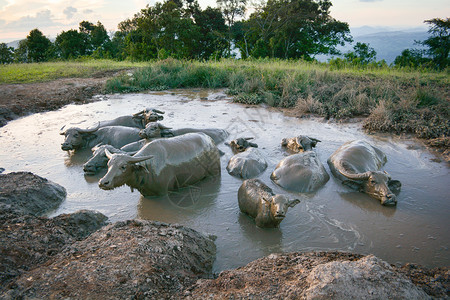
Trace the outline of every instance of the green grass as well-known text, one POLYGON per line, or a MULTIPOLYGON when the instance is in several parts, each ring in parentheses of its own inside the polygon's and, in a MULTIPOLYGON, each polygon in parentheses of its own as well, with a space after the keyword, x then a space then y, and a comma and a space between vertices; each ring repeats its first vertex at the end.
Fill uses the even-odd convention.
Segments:
POLYGON ((364 127, 371 131, 383 131, 399 133, 411 133, 423 138, 435 138, 449 135, 449 72, 439 72, 411 70, 402 70, 387 68, 361 68, 348 66, 337 69, 325 64, 300 61, 270 60, 225 60, 204 62, 168 60, 150 63, 147 67, 137 69, 130 75, 125 74, 107 81, 106 92, 130 92, 176 88, 200 87, 207 88, 226 88, 229 94, 234 95, 234 102, 254 105, 265 103, 271 106, 290 108, 297 115, 313 114, 328 119, 344 120, 355 117, 365 117, 364 127))
POLYGON ((60 78, 81 77, 90 77, 102 72, 127 69, 142 67, 149 64, 143 63, 136 63, 124 61, 120 62, 111 60, 79 60, 75 61, 48 62, 42 63, 16 64, 0 65, 0 84, 23 83, 44 82, 60 78))
POLYGON ((344 120, 354 117, 365 117, 364 126, 368 131, 385 131, 399 134, 412 133, 418 137, 430 139, 449 136, 450 120, 450 78, 448 69, 441 72, 427 70, 399 69, 384 67, 368 67, 364 68, 347 65, 341 66, 290 60, 224 60, 203 62, 197 61, 181 61, 168 58, 162 61, 137 63, 106 60, 86 60, 32 64, 0 65, 0 84, 11 83, 23 83, 47 81, 63 77, 89 77, 102 72, 117 70, 133 70, 131 74, 123 72, 107 81, 105 91, 109 93, 120 92, 135 92, 147 90, 162 90, 174 88, 225 88, 229 94, 234 95, 234 101, 246 104, 254 105, 265 103, 271 106, 289 108, 296 116, 311 115, 321 116, 327 119, 344 120))

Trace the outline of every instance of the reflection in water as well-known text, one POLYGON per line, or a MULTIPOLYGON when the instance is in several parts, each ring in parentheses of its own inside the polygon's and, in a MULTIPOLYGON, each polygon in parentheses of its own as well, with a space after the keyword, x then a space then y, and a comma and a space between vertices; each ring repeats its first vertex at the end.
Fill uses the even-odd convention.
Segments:
POLYGON ((72 151, 65 151, 67 154, 66 158, 64 159, 64 163, 66 167, 73 167, 82 166, 92 155, 92 151, 89 149, 80 149, 82 150, 72 151))
POLYGON ((188 90, 140 94, 111 95, 110 99, 82 105, 70 105, 56 111, 32 115, 10 122, 0 130, 0 166, 8 171, 29 171, 60 184, 67 189, 67 198, 54 215, 85 209, 97 210, 109 217, 111 222, 138 217, 144 219, 183 224, 204 233, 216 235, 217 255, 214 272, 240 266, 271 252, 308 250, 309 249, 355 251, 362 253, 372 253, 389 262, 412 262, 432 266, 449 265, 450 259, 449 250, 450 246, 449 221, 450 204, 447 188, 450 184, 449 168, 443 163, 432 162, 430 154, 417 147, 411 149, 412 140, 363 134, 360 124, 338 124, 286 117, 274 108, 248 107, 230 102, 222 92, 200 90, 192 92, 188 90), (59 148, 63 138, 59 133, 62 125, 88 127, 99 121, 137 112, 147 107, 153 107, 166 111, 164 125, 175 128, 192 127, 203 128, 214 127, 228 130, 230 135, 227 141, 244 136, 252 136, 268 163, 268 169, 257 177, 278 193, 285 194, 292 199, 301 197, 302 202, 289 210, 279 229, 260 229, 255 226, 254 220, 240 213, 236 194, 243 181, 229 175, 225 170, 232 151, 222 143, 218 146, 225 154, 221 159, 222 175, 215 180, 209 179, 188 188, 171 193, 165 197, 144 198, 136 190, 133 194, 126 185, 110 191, 101 190, 97 183, 107 169, 94 176, 84 176, 82 166, 91 154, 88 149, 69 154, 59 148), (397 207, 384 207, 376 200, 364 194, 352 192, 333 177, 317 192, 304 195, 285 191, 270 180, 270 175, 279 161, 289 154, 280 147, 281 138, 308 135, 320 139, 315 151, 328 172, 327 158, 346 141, 363 139, 384 151, 389 159, 384 169, 394 178, 402 182, 402 189, 397 198, 397 207))
POLYGON ((200 214, 211 206, 217 198, 221 184, 220 176, 216 176, 207 178, 195 184, 174 191, 170 191, 167 195, 158 197, 141 197, 138 207, 138 218, 158 221, 184 223, 183 220, 186 215, 193 217, 200 214))
MULTIPOLYGON (((258 248, 259 251, 265 255, 268 255, 272 253, 278 253, 283 252, 282 247, 282 239, 283 235, 280 228, 260 228, 255 225, 254 219, 242 213, 239 213, 238 220, 241 229, 246 239, 250 240, 253 245, 258 248)), ((257 249, 253 249, 254 252, 257 249)))
POLYGON ((386 217, 394 217, 396 210, 396 206, 386 206, 380 205, 380 201, 371 197, 368 195, 358 192, 347 192, 343 193, 338 193, 344 200, 361 209, 364 211, 383 214, 386 217))

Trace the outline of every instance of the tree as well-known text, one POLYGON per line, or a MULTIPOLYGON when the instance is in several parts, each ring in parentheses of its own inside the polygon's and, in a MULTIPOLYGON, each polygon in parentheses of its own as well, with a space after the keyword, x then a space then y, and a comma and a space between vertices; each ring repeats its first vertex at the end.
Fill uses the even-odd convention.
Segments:
POLYGON ((67 31, 62 31, 56 38, 55 43, 57 47, 61 57, 66 59, 71 58, 75 58, 81 56, 86 55, 88 51, 88 45, 84 34, 72 29, 67 31))
POLYGON ((50 40, 42 34, 42 32, 37 29, 33 29, 29 34, 26 39, 27 55, 28 61, 33 62, 37 62, 46 61, 49 56, 49 51, 52 44, 50 40))
POLYGON ((430 60, 431 59, 424 57, 425 50, 411 49, 406 49, 402 51, 401 55, 397 56, 394 61, 394 65, 400 67, 409 67, 416 68, 427 64, 430 60))
POLYGON ((194 15, 195 24, 199 29, 200 34, 199 37, 199 44, 195 55, 199 58, 207 59, 214 55, 220 57, 225 55, 229 45, 226 37, 228 30, 225 24, 225 20, 220 10, 216 8, 207 7, 204 11, 198 10, 194 15))
POLYGON ((337 45, 342 45, 346 42, 350 42, 351 40, 348 24, 334 19, 330 16, 329 11, 332 3, 328 0, 315 1, 311 0, 268 0, 266 3, 257 8, 248 20, 244 21, 241 27, 244 31, 234 37, 236 37, 235 43, 239 45, 245 44, 250 55, 256 57, 300 58, 307 59, 311 59, 318 54, 338 54, 337 45))
POLYGON ((8 64, 13 62, 14 58, 13 53, 14 55, 14 50, 12 47, 8 47, 6 43, 0 43, 0 64, 8 64))
POLYGON ((357 65, 367 65, 372 62, 376 62, 376 52, 369 44, 357 42, 353 49, 355 51, 344 54, 344 57, 350 62, 357 65))
POLYGON ((103 46, 110 41, 110 39, 106 30, 102 23, 99 20, 96 25, 90 22, 86 21, 82 21, 79 25, 79 31, 85 40, 87 47, 87 53, 91 53, 96 50, 102 51, 103 46))
POLYGON ((437 68, 442 69, 446 68, 449 64, 450 38, 449 39, 450 23, 450 18, 445 19, 435 18, 434 19, 426 20, 424 22, 431 25, 431 28, 427 31, 431 36, 427 39, 421 43, 429 48, 428 53, 432 59, 437 68))
POLYGON ((232 33, 232 29, 236 21, 239 17, 243 17, 245 15, 247 0, 216 0, 218 6, 222 13, 228 27, 228 55, 229 56, 231 52, 231 47, 233 34, 232 33))

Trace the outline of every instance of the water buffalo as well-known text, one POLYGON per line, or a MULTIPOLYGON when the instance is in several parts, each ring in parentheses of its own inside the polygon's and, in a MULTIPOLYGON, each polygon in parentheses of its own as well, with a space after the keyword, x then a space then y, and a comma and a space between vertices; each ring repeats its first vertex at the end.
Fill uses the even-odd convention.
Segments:
POLYGON ((238 191, 238 200, 240 211, 256 219, 255 222, 258 227, 278 227, 281 222, 285 217, 289 207, 293 207, 301 201, 297 199, 293 200, 289 200, 286 196, 277 194, 276 196, 270 188, 258 179, 248 179, 243 182, 238 191))
POLYGON ((230 146, 234 154, 238 153, 243 152, 250 147, 258 148, 258 145, 254 143, 248 141, 254 138, 252 137, 248 137, 250 138, 238 138, 234 140, 233 140, 229 143, 224 143, 229 146, 230 146))
POLYGON ((267 163, 263 156, 258 149, 254 148, 248 148, 247 151, 239 153, 233 156, 229 161, 226 169, 230 175, 238 177, 245 179, 253 178, 257 176, 263 172, 267 167, 267 163))
POLYGON ((356 140, 344 144, 331 155, 327 162, 333 175, 337 177, 344 184, 352 188, 365 193, 381 201, 381 205, 396 205, 397 201, 395 196, 392 190, 396 191, 400 191, 401 183, 397 180, 392 180, 388 173, 379 169, 387 162, 386 156, 382 151, 366 142, 361 140, 356 140))
POLYGON ((179 136, 188 133, 204 133, 212 138, 216 145, 224 140, 228 136, 228 132, 222 129, 211 128, 201 129, 188 128, 174 129, 165 126, 159 123, 149 123, 146 128, 140 131, 140 137, 146 139, 166 137, 170 137, 179 136))
POLYGON ((299 153, 297 152, 309 151, 313 149, 317 144, 320 140, 306 136, 301 135, 296 137, 290 138, 283 138, 281 142, 281 146, 286 148, 294 152, 299 153))
POLYGON ((325 184, 330 178, 324 167, 318 158, 315 152, 311 151, 307 151, 289 156, 280 161, 272 173, 270 177, 275 183, 288 190, 299 192, 311 192, 315 191, 325 184))
POLYGON ((112 120, 101 121, 98 123, 99 127, 114 126, 118 126, 133 127, 141 129, 145 128, 146 125, 151 122, 154 122, 165 119, 161 114, 164 114, 164 112, 156 109, 146 108, 146 109, 132 115, 121 116, 116 118, 112 120))
POLYGON ((211 138, 205 134, 201 133, 190 133, 184 135, 168 139, 158 139, 147 144, 133 156, 122 154, 112 154, 107 150, 104 151, 109 159, 107 174, 99 180, 99 187, 106 190, 114 189, 125 184, 131 187, 131 189, 138 189, 143 196, 163 195, 172 190, 195 183, 209 176, 220 175, 220 158, 218 150, 211 138))
POLYGON ((68 151, 71 150, 76 150, 84 148, 90 148, 101 143, 111 145, 117 148, 119 148, 125 145, 139 140, 139 129, 130 127, 118 126, 107 126, 102 128, 98 125, 92 129, 83 129, 75 127, 70 128, 59 134, 66 136, 65 139, 61 146, 62 150, 68 151))
POLYGON ((114 147, 110 145, 97 145, 91 149, 94 155, 83 165, 84 172, 88 175, 93 175, 97 173, 100 169, 106 167, 109 159, 106 155, 105 150, 107 149, 110 153, 114 154, 118 153, 132 155, 136 154, 137 150, 136 151, 128 152, 114 147))

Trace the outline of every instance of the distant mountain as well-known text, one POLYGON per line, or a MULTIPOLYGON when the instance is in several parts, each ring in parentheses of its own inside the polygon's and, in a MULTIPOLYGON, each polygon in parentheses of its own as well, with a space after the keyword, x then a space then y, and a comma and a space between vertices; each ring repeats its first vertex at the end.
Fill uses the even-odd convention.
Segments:
MULTIPOLYGON (((369 44, 373 48, 374 48, 377 54, 376 58, 378 61, 384 59, 389 64, 393 62, 397 56, 399 56, 403 50, 410 48, 415 48, 419 49, 424 47, 420 45, 415 44, 415 41, 422 41, 428 38, 427 28, 409 28, 399 31, 395 31, 391 28, 387 27, 375 27, 363 26, 365 27, 352 28, 351 31, 354 41, 352 44, 348 44, 343 47, 337 48, 343 53, 345 53, 353 50, 353 46, 358 42, 369 44), (385 31, 377 31, 381 29, 385 31)), ((320 61, 327 61, 331 56, 321 56, 315 57, 320 61)))
POLYGON ((12 48, 17 49, 19 45, 19 42, 22 40, 16 40, 11 42, 10 42, 6 44, 8 48, 9 47, 14 47, 12 48))

